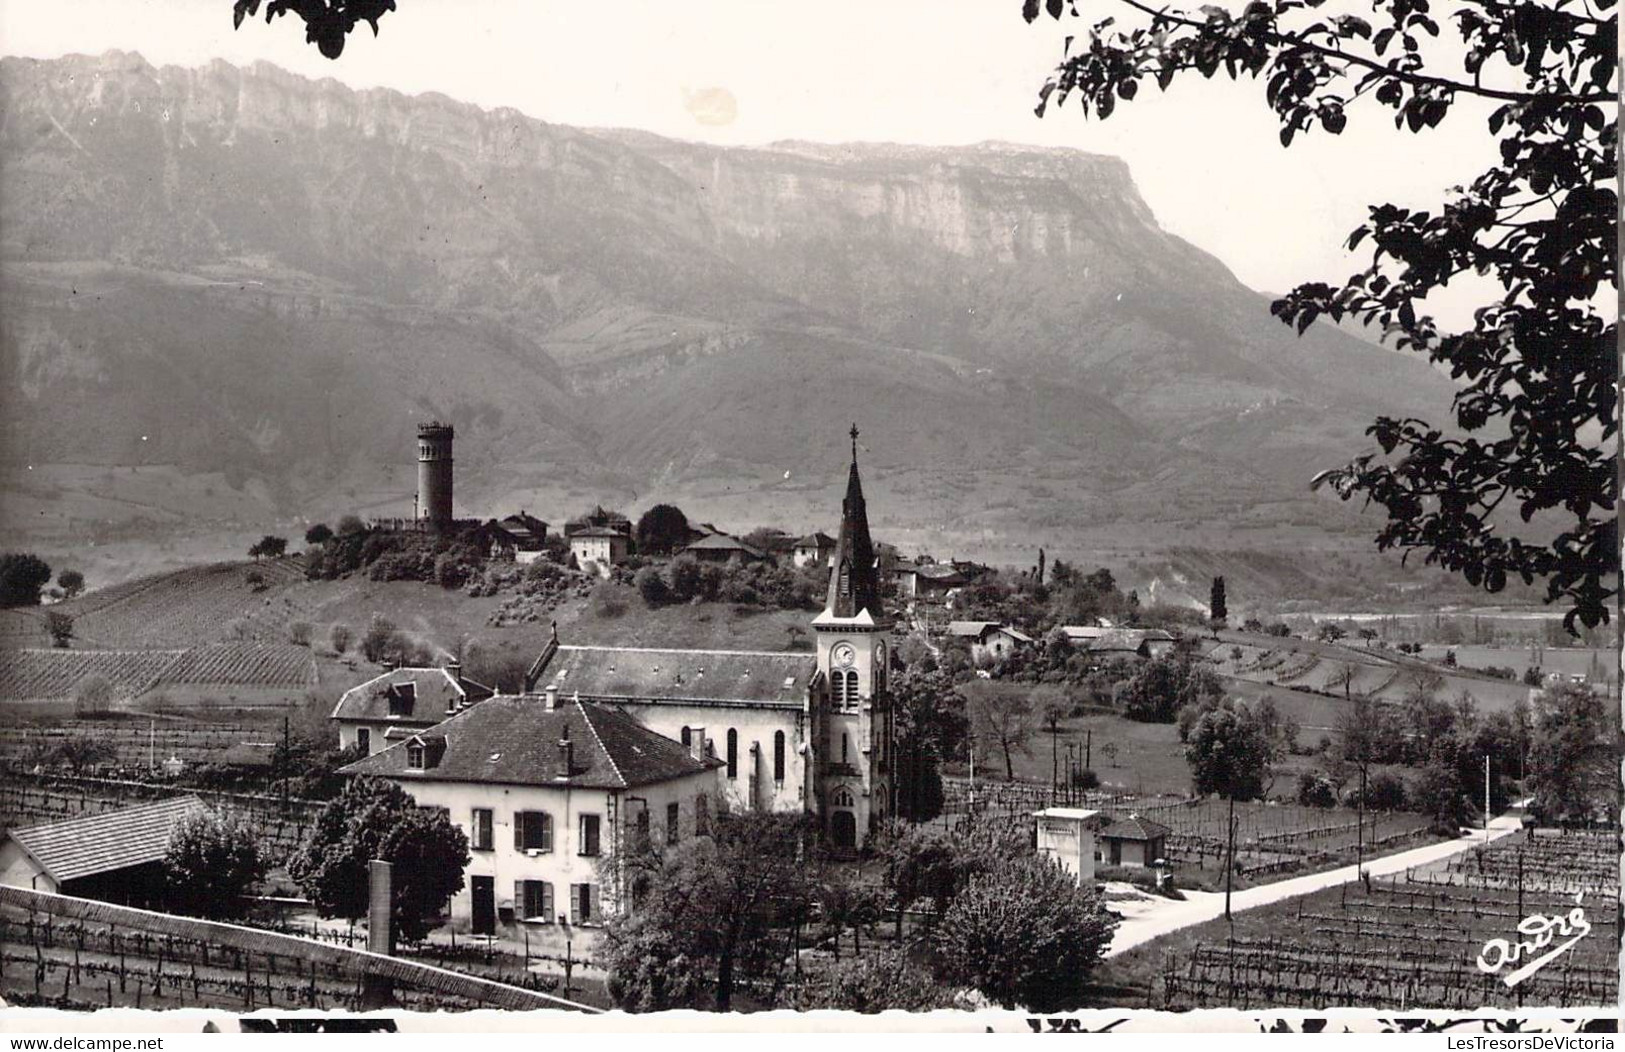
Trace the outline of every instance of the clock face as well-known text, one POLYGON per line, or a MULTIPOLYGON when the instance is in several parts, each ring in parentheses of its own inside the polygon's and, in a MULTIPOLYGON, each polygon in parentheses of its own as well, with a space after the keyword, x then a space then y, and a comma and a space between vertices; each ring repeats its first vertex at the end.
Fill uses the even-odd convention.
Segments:
POLYGON ((835 664, 845 667, 853 665, 855 658, 855 650, 849 643, 840 643, 832 650, 832 657, 835 664))
POLYGON ((886 668, 886 647, 883 642, 877 643, 875 653, 877 666, 881 668, 886 668))

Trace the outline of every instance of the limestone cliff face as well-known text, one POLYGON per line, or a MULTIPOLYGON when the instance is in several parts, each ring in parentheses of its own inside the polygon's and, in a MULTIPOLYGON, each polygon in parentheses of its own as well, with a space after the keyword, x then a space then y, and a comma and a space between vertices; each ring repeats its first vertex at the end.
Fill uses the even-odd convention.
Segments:
MULTIPOLYGON (((288 506, 361 494, 407 449, 416 415, 451 417, 458 423, 459 494, 496 504, 518 486, 615 479, 630 491, 725 491, 826 456, 839 466, 845 425, 857 415, 876 445, 921 470, 1079 480, 998 501, 1025 516, 1041 505, 1061 519, 1220 497, 1234 504, 1301 491, 1305 472, 1349 451, 1374 411, 1439 412, 1449 386, 1422 366, 1329 331, 1298 341, 1220 262, 1161 230, 1120 160, 1071 151, 992 144, 957 148, 792 143, 733 150, 665 140, 644 133, 574 129, 450 100, 303 79, 268 65, 157 69, 135 54, 97 56, 0 62, 0 367, 8 375, 0 418, 6 462, 163 463, 260 480, 288 506)), ((930 520, 940 493, 900 496, 902 515, 930 520)), ((960 510, 980 500, 975 482, 951 501, 960 510)))

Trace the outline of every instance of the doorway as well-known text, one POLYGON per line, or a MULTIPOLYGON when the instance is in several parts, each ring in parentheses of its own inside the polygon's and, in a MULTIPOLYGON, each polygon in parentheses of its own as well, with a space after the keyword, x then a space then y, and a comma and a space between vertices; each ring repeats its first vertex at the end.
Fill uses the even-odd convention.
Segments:
POLYGON ((471 881, 472 909, 472 930, 474 935, 489 935, 495 933, 495 910, 494 877, 486 876, 472 876, 471 881))

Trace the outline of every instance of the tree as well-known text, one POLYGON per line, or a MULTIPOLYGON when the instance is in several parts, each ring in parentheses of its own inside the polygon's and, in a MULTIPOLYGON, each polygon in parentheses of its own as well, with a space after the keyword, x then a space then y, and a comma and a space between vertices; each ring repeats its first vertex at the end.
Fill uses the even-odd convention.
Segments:
POLYGON ((1229 800, 1258 798, 1262 795, 1265 775, 1270 763, 1271 746, 1267 732, 1252 710, 1244 705, 1216 708, 1206 713, 1198 720, 1185 751, 1192 775, 1193 790, 1199 795, 1216 794, 1229 800))
POLYGON ((1225 577, 1216 575, 1212 580, 1210 592, 1210 602, 1209 617, 1211 622, 1216 628, 1227 622, 1228 616, 1225 577))
POLYGON ((347 514, 339 519, 335 532, 336 536, 343 537, 357 536, 368 532, 366 524, 357 516, 353 514, 347 514))
POLYGON ((318 523, 311 526, 304 535, 306 543, 310 545, 323 545, 334 537, 334 531, 324 523, 318 523))
POLYGON ((28 553, 0 553, 0 607, 30 606, 39 605, 43 588, 50 582, 52 574, 50 566, 35 555, 28 553))
POLYGON ((278 558, 286 552, 287 538, 270 535, 266 535, 249 548, 248 554, 257 561, 262 558, 278 558))
POLYGON ((79 680, 74 687, 74 705, 75 715, 80 718, 95 718, 108 715, 112 709, 114 694, 113 684, 104 675, 93 673, 79 680))
POLYGON ((1341 687, 1344 693, 1346 701, 1352 699, 1352 685, 1358 679, 1360 672, 1360 666, 1350 662, 1339 662, 1333 669, 1327 681, 1327 686, 1334 686, 1341 687))
MULTIPOLYGON (((1420 351, 1458 380, 1451 412, 1463 438, 1419 420, 1379 417, 1368 431, 1380 448, 1315 478, 1347 500, 1360 495, 1388 512, 1378 547, 1413 552, 1494 593, 1512 577, 1545 582, 1547 600, 1567 603, 1566 627, 1605 623, 1618 569, 1615 454, 1617 321, 1599 305, 1617 285, 1616 105, 1617 33, 1611 0, 1583 8, 1564 0, 1476 0, 1453 11, 1462 47, 1428 45, 1441 31, 1426 5, 1412 0, 1371 0, 1374 22, 1347 12, 1329 16, 1300 0, 1257 0, 1238 14, 1214 5, 1192 12, 1123 0, 1117 5, 1136 13, 1124 28, 1098 20, 1040 89, 1038 114, 1070 98, 1105 119, 1149 79, 1165 90, 1182 72, 1267 78, 1266 100, 1279 119, 1283 146, 1315 127, 1339 135, 1356 105, 1386 106, 1412 133, 1437 126, 1461 98, 1493 104, 1486 119, 1501 159, 1434 212, 1380 204, 1346 242, 1349 250, 1371 244, 1370 262, 1341 286, 1308 282, 1272 305, 1272 312, 1301 333, 1320 316, 1381 326, 1396 348, 1420 351), (1417 309, 1428 297, 1472 273, 1493 277, 1501 293, 1475 312, 1471 328, 1451 332, 1417 309), (1504 507, 1528 526, 1521 537, 1504 507)), ((1043 5, 1056 20, 1081 4, 1050 0, 1043 5)), ((1039 0, 1023 0, 1028 22, 1039 17, 1039 0)))
POLYGON ((55 611, 46 612, 45 624, 47 632, 51 636, 54 646, 58 648, 65 648, 69 646, 74 636, 74 620, 71 616, 55 611))
POLYGON ((1116 758, 1119 753, 1119 748, 1115 742, 1107 741, 1100 748, 1101 753, 1106 757, 1110 766, 1114 768, 1117 767, 1116 758))
POLYGON ((638 570, 634 578, 634 584, 648 607, 658 607, 668 602, 671 597, 671 591, 658 566, 645 566, 638 570))
POLYGON ((963 703, 948 672, 911 667, 891 682, 891 700, 894 714, 896 810, 899 817, 918 822, 928 821, 941 813, 944 800, 940 770, 941 762, 957 754, 966 737, 967 723, 963 713, 963 703))
POLYGON ((403 789, 387 781, 363 777, 354 779, 318 815, 305 840, 288 862, 288 871, 323 917, 359 918, 368 911, 368 862, 376 858, 393 863, 393 914, 396 933, 406 941, 420 941, 443 914, 452 896, 464 886, 463 872, 470 859, 466 835, 441 810, 419 808, 403 789))
POLYGON ((888 1011, 916 1012, 950 1008, 954 1005, 952 992, 936 984, 929 972, 911 962, 906 952, 900 949, 890 949, 843 961, 805 992, 798 1006, 801 1010, 827 1010, 869 1013, 888 1011))
POLYGON ((66 598, 73 598, 83 592, 85 585, 85 579, 83 573, 77 570, 67 569, 59 572, 57 576, 57 583, 66 598))
POLYGON ((308 647, 311 643, 313 632, 313 627, 309 621, 297 620, 289 623, 288 632, 290 642, 295 645, 308 647))
POLYGON ((110 741, 100 737, 86 734, 77 734, 62 738, 44 757, 51 762, 67 765, 75 775, 81 774, 98 766, 115 762, 118 758, 117 750, 110 741))
POLYGON ((999 695, 980 693, 972 697, 969 707, 969 718, 972 730, 976 737, 1001 751, 1006 768, 1006 779, 1013 781, 1013 754, 1032 755, 1029 739, 1033 730, 1034 716, 1030 699, 1024 695, 999 695))
POLYGON ((1528 762, 1528 787, 1534 796, 1533 811, 1542 821, 1557 823, 1587 822, 1613 806, 1617 791, 1617 767, 1612 764, 1610 744, 1614 730, 1603 698, 1584 685, 1562 682, 1542 692, 1536 700, 1528 762))
POLYGON ((269 864, 259 851, 257 835, 247 822, 237 816, 220 817, 208 811, 197 811, 183 818, 174 829, 163 861, 166 907, 174 912, 218 920, 239 917, 245 913, 243 897, 265 876, 269 864))
POLYGON ((698 835, 664 851, 652 844, 643 858, 626 860, 643 892, 633 908, 607 922, 600 953, 610 994, 620 1009, 637 1012, 686 1008, 730 1011, 738 982, 774 988, 793 946, 793 926, 806 915, 812 892, 803 858, 809 831, 803 816, 748 812, 718 816, 710 835, 698 835))
POLYGON ((389 656, 397 640, 398 630, 392 621, 380 614, 374 613, 369 621, 368 628, 361 641, 361 649, 364 657, 370 662, 382 662, 389 656))
POLYGON ((329 642, 335 653, 342 655, 347 651, 354 638, 354 630, 346 623, 334 623, 329 630, 329 642))
POLYGON ((956 844, 946 831, 910 825, 881 842, 878 853, 885 866, 887 887, 891 890, 895 909, 895 941, 901 943, 903 912, 922 900, 929 900, 939 917, 951 901, 958 882, 959 856, 956 844))
POLYGON ((1051 860, 1026 854, 1008 859, 989 872, 975 875, 956 897, 932 935, 947 977, 976 988, 1005 1009, 1051 1011, 1075 1008, 1092 969, 1100 959, 1118 922, 1092 887, 1080 887, 1075 877, 1051 860))
MULTIPOLYGON (((366 22, 377 36, 379 19, 396 8, 396 0, 265 0, 266 23, 291 12, 304 22, 306 27, 306 42, 316 45, 322 55, 330 59, 337 59, 342 52, 348 34, 362 22, 366 22)), ((240 26, 244 19, 257 16, 263 0, 234 0, 234 28, 240 26)))
POLYGON ((1216 674, 1204 665, 1199 665, 1188 655, 1167 654, 1146 662, 1140 666, 1123 690, 1122 699, 1125 717, 1143 722, 1174 722, 1180 710, 1189 705, 1201 705, 1223 696, 1223 687, 1216 674))

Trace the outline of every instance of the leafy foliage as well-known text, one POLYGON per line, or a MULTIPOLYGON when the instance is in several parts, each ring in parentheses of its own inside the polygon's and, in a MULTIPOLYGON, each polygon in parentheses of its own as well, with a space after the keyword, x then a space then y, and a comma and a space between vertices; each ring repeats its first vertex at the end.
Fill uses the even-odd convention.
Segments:
POLYGON ((1612 762, 1612 742, 1617 731, 1603 698, 1584 686, 1565 682, 1543 692, 1535 706, 1533 739, 1529 756, 1529 787, 1534 794, 1533 812, 1544 821, 1561 823, 1590 821, 1612 808, 1617 797, 1617 765, 1612 762))
POLYGON ((27 553, 0 553, 0 607, 31 606, 39 604, 42 590, 51 580, 52 572, 48 564, 33 554, 27 553))
POLYGON ((77 570, 66 569, 59 572, 57 576, 57 582, 66 598, 73 598, 84 591, 85 581, 83 573, 77 570))
MULTIPOLYGON (((396 9, 395 0, 267 0, 264 4, 267 24, 281 15, 292 13, 306 24, 306 42, 316 45, 324 58, 337 59, 342 53, 347 36, 359 23, 366 22, 377 36, 379 19, 385 14, 396 9)), ((245 18, 255 17, 261 8, 262 0, 234 0, 234 28, 239 27, 245 18)))
POLYGON ((183 819, 174 830, 163 861, 166 906, 176 912, 213 919, 228 919, 244 915, 244 897, 266 875, 268 861, 260 854, 253 828, 238 816, 218 816, 209 811, 199 811, 183 819))
POLYGON ((74 619, 70 616, 57 611, 50 611, 46 613, 45 626, 48 633, 51 637, 54 647, 65 648, 69 646, 74 636, 74 619))
POLYGON ((888 1011, 927 1011, 954 1007, 952 991, 936 984, 928 971, 912 963, 903 951, 887 950, 841 961, 824 980, 812 985, 798 1007, 807 1010, 832 1010, 865 1013, 888 1011))
POLYGON ((384 780, 357 777, 321 811, 302 845, 289 861, 288 871, 324 917, 358 918, 366 914, 368 902, 368 861, 380 859, 394 863, 394 922, 398 936, 410 942, 423 939, 464 883, 463 871, 469 860, 468 839, 442 811, 419 808, 404 790, 384 780))
POLYGON ((1222 696, 1223 687, 1215 672, 1186 655, 1166 654, 1142 664, 1122 690, 1123 715, 1138 721, 1168 723, 1176 721, 1180 711, 1188 706, 1200 707, 1222 696))
POLYGON ((1093 887, 1080 887, 1075 878, 1052 861, 1024 853, 972 878, 957 896, 932 935, 948 978, 978 989, 1003 1008, 1051 1011, 1075 1007, 1118 922, 1093 887))
MULTIPOLYGON (((1356 105, 1384 106, 1411 133, 1437 126, 1463 97, 1493 102, 1486 128, 1498 140, 1500 161, 1432 212, 1381 203, 1347 239, 1350 252, 1369 244, 1370 262, 1341 285, 1306 282, 1273 305, 1272 312, 1301 333, 1320 316, 1380 327, 1393 346, 1422 352, 1457 379, 1453 434, 1420 420, 1379 417, 1368 430, 1379 448, 1316 478, 1347 500, 1359 494, 1387 511, 1378 547, 1413 552, 1494 593, 1511 578, 1545 582, 1548 601, 1567 603, 1566 626, 1603 624, 1617 586, 1615 322, 1610 301, 1617 284, 1616 107, 1617 31, 1613 0, 1473 0, 1454 5, 1454 40, 1431 43, 1442 31, 1427 0, 1369 0, 1373 17, 1322 13, 1320 0, 1253 0, 1239 13, 1214 5, 1192 12, 1117 0, 1136 14, 1132 29, 1098 19, 1039 90, 1039 114, 1074 97, 1085 112, 1107 118, 1148 80, 1165 90, 1182 73, 1262 79, 1285 146, 1315 128, 1339 135, 1356 105), (1471 328, 1451 332, 1420 311, 1430 296, 1470 273, 1494 278, 1501 294, 1476 311, 1471 328), (1526 524, 1519 536, 1503 508, 1526 524)), ((1078 14, 1078 0, 1045 0, 1048 15, 1078 14)), ((1027 21, 1040 17, 1040 0, 1023 0, 1027 21)))
POLYGON ((1254 799, 1263 795, 1266 770, 1270 761, 1270 742, 1266 729, 1247 705, 1211 709, 1200 718, 1193 729, 1186 750, 1186 758, 1191 767, 1193 788, 1198 795, 1216 794, 1229 799, 1254 799))

